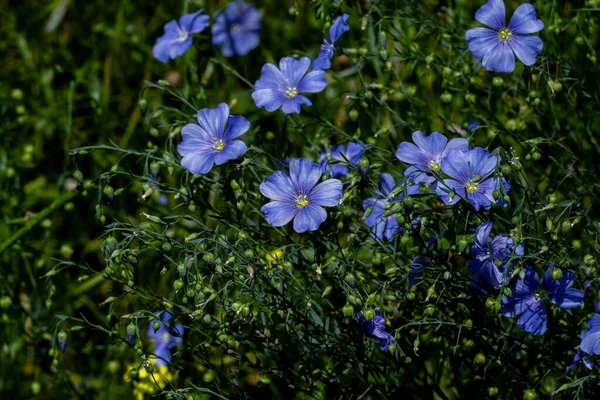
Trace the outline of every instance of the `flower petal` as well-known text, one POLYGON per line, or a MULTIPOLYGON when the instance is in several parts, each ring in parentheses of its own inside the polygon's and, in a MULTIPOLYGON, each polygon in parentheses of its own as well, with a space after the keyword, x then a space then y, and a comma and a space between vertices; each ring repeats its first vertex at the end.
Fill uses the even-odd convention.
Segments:
POLYGON ((242 135, 247 132, 250 127, 249 121, 245 118, 241 116, 229 116, 229 124, 227 129, 224 135, 224 141, 228 142, 242 135))
POLYGON ((489 71, 498 72, 513 72, 515 65, 515 61, 512 49, 507 41, 499 41, 490 48, 483 58, 482 63, 483 67, 489 71))
POLYGON ((297 113, 298 115, 301 111, 301 105, 306 104, 304 105, 310 106, 312 105, 311 101, 307 98, 301 95, 298 95, 292 98, 288 98, 287 95, 282 103, 282 111, 286 114, 297 113))
POLYGON ((299 194, 308 195, 321 177, 322 175, 322 170, 318 164, 306 159, 292 159, 289 164, 290 176, 294 188, 294 192, 299 194))
POLYGON ((329 33, 332 44, 336 45, 335 44, 341 35, 348 31, 350 28, 347 22, 349 16, 348 14, 344 14, 337 17, 329 29, 329 33))
POLYGON ((264 196, 273 200, 294 202, 295 198, 292 182, 287 174, 281 171, 277 171, 264 182, 260 184, 259 189, 264 196))
POLYGON ((504 0, 488 0, 488 2, 484 5, 477 11, 475 15, 475 19, 480 22, 491 28, 495 29, 499 31, 504 28, 506 19, 505 14, 505 9, 504 0))
POLYGON ((529 303, 529 307, 527 307, 517 321, 517 325, 525 331, 535 336, 542 335, 547 331, 547 314, 542 300, 537 302, 529 303))
POLYGON ((380 177, 380 183, 383 194, 386 196, 390 195, 390 194, 396 186, 395 181, 392 175, 388 173, 382 173, 380 177))
POLYGON ((188 14, 181 17, 179 21, 181 28, 191 34, 198 33, 202 31, 209 26, 209 16, 202 14, 203 10, 200 10, 194 13, 188 14))
MULTIPOLYGON (((474 175, 471 171, 469 164, 471 157, 469 157, 468 152, 464 152, 459 150, 456 150, 449 153, 441 162, 441 170, 449 176, 460 183, 461 186, 470 182, 474 175)), ((462 190, 456 194, 463 195, 464 190, 462 190)))
POLYGON ((279 67, 280 71, 284 78, 284 83, 286 87, 297 88, 310 65, 310 59, 307 57, 303 57, 298 60, 292 57, 285 57, 280 60, 279 67))
POLYGON ((330 179, 320 183, 314 187, 308 196, 309 205, 310 204, 321 206, 326 206, 330 207, 338 205, 342 197, 342 189, 343 187, 342 182, 336 179, 330 179))
POLYGON ((286 89, 285 84, 285 79, 280 70, 273 64, 267 63, 262 67, 260 79, 255 83, 255 92, 259 90, 266 89, 270 89, 278 91, 284 93, 286 89))
POLYGON ((297 215, 300 210, 294 202, 282 201, 272 201, 272 202, 265 204, 261 209, 265 215, 267 222, 271 225, 277 227, 283 226, 287 224, 297 215))
POLYGON ((315 70, 317 71, 312 71, 305 75, 301 80, 297 88, 299 93, 315 93, 320 92, 327 86, 327 82, 325 72, 322 70, 315 70))
POLYGON ((412 143, 406 142, 401 142, 396 152, 396 157, 401 161, 412 165, 416 165, 422 169, 427 168, 428 161, 426 157, 423 153, 417 146, 412 143))
POLYGON ((221 165, 228 161, 236 159, 241 156, 244 155, 247 150, 246 144, 241 140, 235 140, 226 144, 224 148, 219 152, 215 154, 215 165, 221 165))
POLYGON ((229 115, 229 107, 224 103, 219 103, 215 109, 204 108, 199 111, 197 117, 200 126, 212 137, 216 139, 220 139, 222 138, 229 115))
POLYGON ((500 41, 499 32, 490 29, 478 27, 468 30, 465 35, 470 50, 474 57, 479 58, 483 58, 492 47, 500 41))
POLYGON ((532 66, 535 62, 536 58, 539 53, 543 48, 543 43, 541 39, 537 36, 529 36, 513 35, 510 40, 509 44, 511 48, 514 52, 517 57, 524 65, 528 66, 532 66))
POLYGON ((327 213, 322 207, 309 204, 303 208, 299 210, 294 219, 293 225, 294 229, 297 233, 302 233, 308 231, 308 230, 313 231, 317 230, 321 224, 325 221, 327 217, 327 213))
POLYGON ((272 89, 259 89, 261 90, 256 90, 252 93, 252 97, 255 103, 258 108, 264 107, 267 111, 271 112, 277 110, 288 98, 282 93, 272 89))
POLYGON ((213 148, 205 149, 198 151, 194 154, 184 156, 181 162, 182 167, 183 167, 192 173, 197 175, 201 174, 205 174, 209 172, 214 164, 214 160, 215 156, 213 148))
POLYGON ((321 44, 321 49, 318 56, 313 62, 311 67, 312 71, 321 70, 328 70, 331 66, 331 60, 335 54, 335 48, 324 39, 322 46, 321 44))
POLYGON ((526 3, 520 5, 515 11, 509 23, 508 28, 511 33, 523 35, 535 33, 541 31, 544 27, 544 23, 539 19, 537 19, 535 10, 531 4, 526 3))

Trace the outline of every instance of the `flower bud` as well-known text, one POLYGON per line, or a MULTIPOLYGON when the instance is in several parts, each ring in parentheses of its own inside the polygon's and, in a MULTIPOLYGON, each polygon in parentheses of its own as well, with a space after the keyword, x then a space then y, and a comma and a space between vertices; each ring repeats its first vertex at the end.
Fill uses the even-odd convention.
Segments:
POLYGON ((365 308, 362 313, 363 313, 364 318, 368 321, 373 320, 375 317, 375 311, 371 308, 365 308))
POLYGON ((482 353, 478 353, 475 357, 474 362, 477 364, 481 365, 485 364, 486 360, 486 358, 484 354, 482 353))
POLYGON ((58 342, 62 352, 64 353, 66 347, 67 341, 67 333, 63 330, 61 330, 57 335, 58 342))
POLYGON ((182 279, 177 279, 174 283, 174 288, 177 292, 178 291, 184 286, 184 283, 182 279))
POLYGON ((348 304, 346 304, 346 305, 342 307, 342 314, 346 317, 352 317, 354 314, 354 309, 352 305, 348 304))
POLYGON ((555 280, 559 280, 562 278, 563 274, 562 270, 559 268, 554 267, 552 270, 551 275, 551 279, 555 280))

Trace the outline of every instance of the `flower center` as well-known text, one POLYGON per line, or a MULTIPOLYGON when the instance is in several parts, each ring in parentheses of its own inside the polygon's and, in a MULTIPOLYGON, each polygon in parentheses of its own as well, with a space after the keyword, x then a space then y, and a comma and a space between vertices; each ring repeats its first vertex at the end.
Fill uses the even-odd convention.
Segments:
POLYGON ((512 34, 509 30, 508 28, 505 28, 499 32, 499 34, 500 40, 504 41, 508 41, 511 38, 512 34))
POLYGON ((472 182, 465 185, 467 192, 472 193, 476 193, 478 190, 478 184, 476 183, 472 182))
POLYGON ((213 148, 214 148, 215 151, 219 152, 223 150, 225 146, 225 144, 223 140, 220 140, 215 143, 213 148))
POLYGON ((233 23, 230 28, 230 30, 232 34, 236 34, 240 32, 241 29, 239 24, 235 23, 233 23))
POLYGON ((296 205, 301 209, 307 206, 309 203, 307 195, 302 195, 298 196, 295 202, 296 205))
POLYGON ((435 172, 439 172, 441 168, 440 166, 440 162, 436 160, 430 160, 429 163, 429 169, 435 172))
POLYGON ((298 92, 297 93, 297 88, 287 87, 287 90, 285 91, 285 95, 290 98, 293 98, 297 96, 298 92))

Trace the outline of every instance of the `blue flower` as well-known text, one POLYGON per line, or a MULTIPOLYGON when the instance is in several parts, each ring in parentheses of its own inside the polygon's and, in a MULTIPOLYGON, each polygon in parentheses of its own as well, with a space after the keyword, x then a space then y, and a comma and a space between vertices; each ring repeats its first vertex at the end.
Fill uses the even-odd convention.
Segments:
POLYGON ((183 156, 180 164, 193 174, 206 174, 212 169, 213 165, 221 165, 228 161, 235 159, 243 155, 247 149, 246 144, 240 140, 234 140, 245 133, 250 127, 249 121, 242 116, 230 116, 227 104, 221 103, 214 109, 202 109, 197 114, 198 124, 188 124, 184 126, 181 132, 183 139, 182 143, 178 146, 178 153, 183 156), (228 127, 225 129, 228 121, 228 127))
POLYGON ((533 6, 526 3, 519 6, 515 11, 507 27, 506 24, 504 0, 489 0, 476 13, 475 18, 490 28, 474 28, 466 31, 466 38, 470 49, 474 57, 483 58, 482 65, 486 70, 498 72, 512 72, 515 67, 515 61, 514 54, 524 65, 531 66, 535 63, 536 57, 543 47, 543 43, 540 37, 530 35, 540 31, 544 28, 543 22, 537 18, 533 6))
POLYGON ((469 133, 471 133, 475 131, 481 124, 477 121, 475 120, 469 121, 467 129, 469 133))
POLYGON ((295 231, 300 233, 317 230, 327 217, 327 213, 323 207, 330 207, 338 205, 342 196, 342 182, 336 179, 329 179, 317 184, 322 175, 321 166, 305 159, 292 159, 289 164, 289 174, 278 170, 264 182, 260 184, 260 190, 262 194, 273 201, 264 205, 262 209, 269 224, 279 227, 287 224, 294 218, 293 226, 295 231))
POLYGON ((376 190, 377 198, 368 198, 363 201, 363 209, 366 210, 372 206, 372 210, 365 220, 365 223, 371 228, 374 235, 377 239, 381 241, 385 238, 390 241, 394 238, 395 234, 401 232, 401 227, 397 221, 397 217, 395 213, 386 214, 386 205, 395 202, 400 201, 404 198, 404 194, 411 195, 416 195, 419 191, 419 185, 406 185, 403 193, 395 197, 390 196, 396 185, 393 177, 387 173, 382 173, 380 179, 381 190, 376 190))
POLYGON ((331 68, 331 60, 335 54, 336 50, 336 43, 340 36, 349 30, 350 28, 347 22, 349 15, 344 13, 343 15, 336 18, 336 19, 329 29, 329 32, 331 43, 324 39, 321 46, 321 50, 318 56, 314 61, 312 65, 312 70, 325 70, 331 68))
POLYGON ((225 57, 240 56, 244 56, 259 45, 259 33, 261 25, 261 13, 254 7, 244 1, 239 0, 234 0, 228 4, 224 12, 218 14, 211 28, 213 37, 212 40, 213 45, 221 48, 221 52, 225 57))
POLYGON ((154 340, 154 353, 157 357, 156 362, 157 367, 163 366, 171 362, 172 358, 170 350, 182 342, 182 338, 184 331, 183 325, 179 324, 173 325, 172 320, 172 315, 168 312, 163 312, 159 319, 160 326, 158 330, 154 331, 152 322, 148 328, 147 337, 154 340))
POLYGON ((183 15, 178 21, 175 20, 171 21, 164 26, 164 34, 156 40, 153 50, 153 56, 160 61, 165 63, 170 59, 174 59, 182 55, 188 50, 192 43, 191 34, 199 33, 209 26, 209 17, 202 14, 202 10, 195 13, 183 15))
POLYGON ((309 99, 301 95, 301 93, 316 93, 322 91, 327 85, 324 71, 312 71, 307 73, 310 63, 310 58, 304 57, 298 60, 292 57, 285 57, 280 60, 279 67, 269 63, 264 65, 261 72, 261 78, 256 82, 252 96, 257 107, 263 107, 270 112, 274 111, 281 107, 284 114, 300 113, 302 103, 311 107, 312 104, 309 99))
POLYGON ((355 143, 351 142, 346 146, 340 145, 329 154, 325 153, 321 154, 320 160, 321 158, 320 164, 323 169, 323 173, 327 172, 327 170, 330 170, 332 178, 344 177, 348 175, 349 171, 348 167, 342 163, 348 163, 355 165, 359 165, 360 161, 365 150, 361 143, 355 143), (328 161, 328 155, 334 160, 344 162, 330 165, 328 161))
MULTIPOLYGON (((519 317, 517 324, 521 329, 534 335, 542 335, 546 332, 547 326, 547 316, 543 300, 538 292, 540 288, 540 282, 537 273, 531 268, 525 268, 525 279, 517 281, 516 287, 510 298, 503 295, 502 299, 503 303, 502 311, 505 316, 510 317, 519 317)), ((581 305, 583 300, 583 291, 571 288, 575 275, 571 272, 564 272, 562 278, 558 280, 552 280, 551 275, 553 267, 549 267, 544 277, 542 288, 547 292, 550 302, 564 309, 570 309, 581 305)), ((597 350, 600 350, 600 342, 597 350)))
POLYGON ((592 370, 594 365, 594 363, 582 354, 581 350, 577 349, 576 352, 574 359, 572 364, 566 367, 566 372, 568 372, 571 370, 581 362, 583 362, 584 366, 590 370, 592 370))
POLYGON ((361 312, 358 313, 356 317, 359 323, 368 334, 373 336, 379 340, 380 347, 381 351, 386 351, 389 347, 395 340, 393 336, 388 333, 384 331, 386 327, 385 320, 381 315, 380 310, 375 310, 375 316, 371 321, 366 320, 361 312))
POLYGON ((496 203, 493 194, 498 187, 497 179, 490 177, 500 162, 499 157, 488 152, 481 148, 475 148, 468 151, 462 151, 458 150, 450 152, 441 162, 441 170, 451 179, 444 179, 443 183, 439 183, 436 188, 436 193, 441 196, 446 205, 452 205, 457 203, 460 199, 464 199, 473 205, 477 212, 482 207, 487 210, 491 207, 491 204, 496 203))
POLYGON ((507 262, 512 254, 524 255, 523 247, 520 245, 515 246, 512 238, 505 234, 501 234, 496 236, 490 241, 489 235, 493 226, 493 222, 487 222, 476 229, 475 243, 472 247, 472 252, 473 258, 470 262, 469 271, 474 273, 473 277, 472 286, 485 293, 491 288, 498 289, 511 277, 507 270, 510 266, 507 262))
POLYGON ((600 354, 600 313, 595 313, 588 323, 588 330, 582 332, 580 336, 582 340, 580 345, 580 349, 584 352, 588 354, 600 354))
POLYGON ((469 145, 467 140, 463 138, 456 138, 448 141, 446 137, 438 132, 434 132, 430 135, 426 136, 420 131, 415 131, 412 136, 414 143, 404 142, 400 144, 397 150, 396 155, 399 160, 411 165, 404 173, 405 176, 414 175, 414 183, 430 183, 435 181, 434 173, 439 173, 442 161, 452 150, 460 150, 467 151, 469 145))

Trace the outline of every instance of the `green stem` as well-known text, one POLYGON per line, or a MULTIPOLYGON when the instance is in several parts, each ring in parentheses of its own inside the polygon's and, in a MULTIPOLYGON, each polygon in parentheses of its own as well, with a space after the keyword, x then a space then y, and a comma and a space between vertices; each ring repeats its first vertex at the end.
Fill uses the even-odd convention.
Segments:
POLYGON ((28 220, 26 224, 7 240, 0 245, 0 253, 9 248, 22 237, 24 236, 44 219, 60 207, 74 198, 79 194, 79 190, 72 190, 67 192, 55 200, 50 205, 30 219, 28 220))

